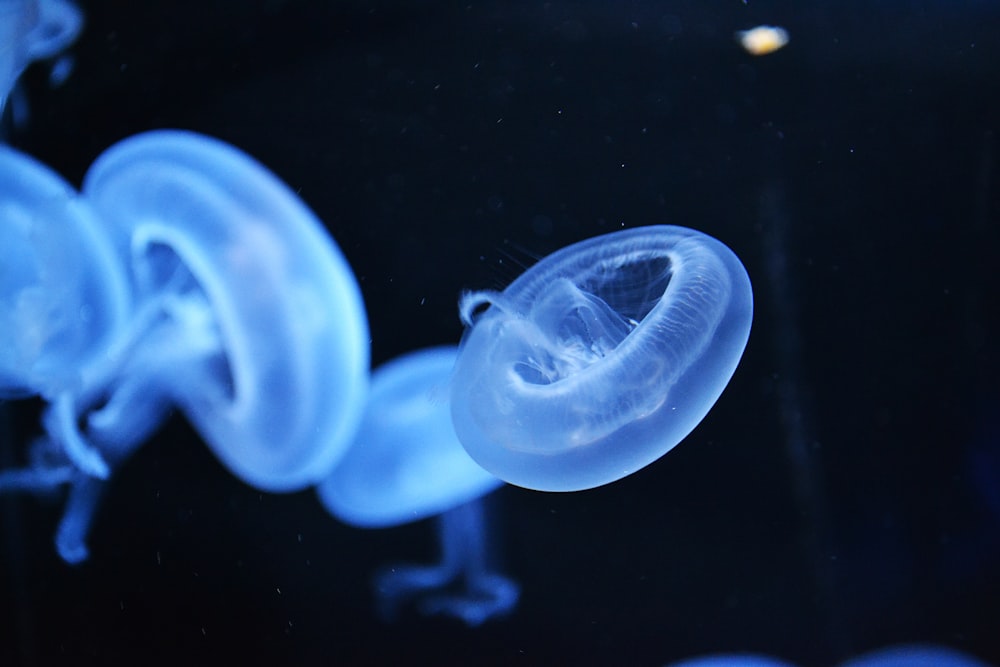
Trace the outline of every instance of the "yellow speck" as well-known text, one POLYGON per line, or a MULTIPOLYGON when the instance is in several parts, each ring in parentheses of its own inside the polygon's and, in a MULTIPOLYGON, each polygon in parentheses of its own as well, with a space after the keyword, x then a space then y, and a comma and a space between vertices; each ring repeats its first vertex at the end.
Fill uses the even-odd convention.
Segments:
POLYGON ((785 46, 789 40, 788 32, 782 27, 762 25, 743 31, 737 31, 736 38, 744 49, 749 53, 757 56, 771 53, 785 46))

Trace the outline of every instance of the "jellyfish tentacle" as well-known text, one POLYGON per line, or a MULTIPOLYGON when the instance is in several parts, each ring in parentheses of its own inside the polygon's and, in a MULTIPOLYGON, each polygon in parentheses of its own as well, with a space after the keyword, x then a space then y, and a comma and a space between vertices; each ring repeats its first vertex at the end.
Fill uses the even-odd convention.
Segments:
POLYGON ((474 500, 446 512, 437 518, 439 537, 443 552, 441 568, 449 574, 449 581, 458 584, 458 588, 443 589, 440 585, 421 600, 419 607, 424 614, 445 614, 459 618, 473 628, 492 618, 503 616, 511 612, 518 602, 521 588, 510 579, 491 568, 487 551, 486 522, 482 500, 474 500))
POLYGON ((520 592, 519 585, 490 568, 486 551, 486 524, 481 501, 477 499, 442 513, 436 519, 442 555, 437 565, 395 565, 384 569, 376 575, 374 582, 381 615, 388 620, 393 620, 402 606, 412 601, 420 612, 426 615, 447 615, 461 620, 471 627, 478 626, 490 619, 506 615, 516 606, 520 592))

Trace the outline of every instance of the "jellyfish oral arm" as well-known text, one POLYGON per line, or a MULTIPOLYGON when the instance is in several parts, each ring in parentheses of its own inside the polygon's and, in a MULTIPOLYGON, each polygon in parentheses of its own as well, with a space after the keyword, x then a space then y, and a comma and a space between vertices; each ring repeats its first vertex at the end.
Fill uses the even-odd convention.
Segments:
POLYGON ((521 590, 515 582, 489 568, 486 550, 485 525, 481 501, 475 500, 443 513, 436 518, 442 556, 440 564, 431 566, 395 565, 384 569, 376 576, 374 584, 381 614, 388 619, 394 618, 402 604, 413 601, 422 613, 429 615, 441 614, 458 618, 471 627, 476 627, 493 618, 508 614, 516 605, 521 590))

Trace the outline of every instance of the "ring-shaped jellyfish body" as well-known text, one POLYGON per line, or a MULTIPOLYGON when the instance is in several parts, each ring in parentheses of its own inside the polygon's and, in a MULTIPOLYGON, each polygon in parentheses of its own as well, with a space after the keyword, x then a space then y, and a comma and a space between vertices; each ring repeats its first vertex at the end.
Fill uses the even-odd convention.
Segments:
POLYGON ((0 0, 0 113, 3 109, 7 96, 21 72, 31 61, 53 57, 74 41, 81 30, 83 21, 81 11, 73 4, 65 0, 0 0))
POLYGON ((515 280, 502 292, 465 293, 459 307, 467 326, 451 389, 453 421, 459 438, 471 457, 487 470, 511 484, 544 491, 570 491, 596 487, 624 477, 656 460, 689 434, 713 406, 733 374, 747 342, 752 319, 752 290, 746 271, 735 254, 718 240, 696 231, 676 226, 653 226, 616 232, 577 243, 546 257, 515 280))
POLYGON ((894 646, 876 650, 850 659, 841 663, 838 667, 992 667, 985 662, 957 650, 942 646, 927 644, 911 644, 894 646))
POLYGON ((367 406, 354 444, 317 490, 321 501, 331 514, 349 524, 364 528, 390 527, 436 516, 442 561, 432 566, 398 565, 383 569, 375 578, 374 587, 382 615, 391 618, 403 604, 413 602, 424 614, 446 614, 475 626, 513 610, 519 595, 518 585, 491 569, 485 519, 480 499, 503 483, 471 461, 454 434, 449 407, 449 380, 457 353, 455 346, 425 349, 390 361, 374 371, 367 406))
POLYGON ((5 251, 0 273, 0 331, 4 341, 0 348, 0 398, 39 394, 50 400, 62 393, 79 388, 87 368, 95 365, 125 321, 130 305, 124 270, 118 263, 104 231, 90 207, 69 184, 45 166, 12 148, 0 146, 0 243, 5 251))
POLYGON ((753 654, 745 654, 736 653, 732 654, 716 654, 697 657, 671 663, 664 667, 796 667, 792 664, 772 657, 753 654))
MULTIPOLYGON (((60 555, 70 563, 87 558, 86 536, 104 482, 111 470, 157 430, 172 406, 179 406, 223 463, 243 480, 265 491, 290 491, 318 483, 350 443, 364 407, 369 360, 367 324, 359 288, 343 256, 307 207, 263 166, 224 143, 188 132, 162 131, 135 136, 112 147, 97 160, 86 176, 85 195, 107 237, 109 252, 97 256, 87 244, 66 245, 66 250, 81 253, 72 262, 123 273, 133 303, 126 319, 89 365, 78 368, 80 380, 52 396, 43 417, 45 435, 32 445, 28 469, 0 471, 0 491, 43 491, 69 483, 67 505, 55 538, 60 555)), ((84 306, 98 318, 105 291, 76 287, 94 301, 84 306)), ((34 214, 49 217, 67 208, 62 199, 40 204, 34 214)), ((30 252, 40 256, 50 239, 34 237, 30 252)))
MULTIPOLYGON (((220 141, 185 131, 154 131, 130 137, 105 151, 87 172, 82 190, 108 227, 120 259, 129 267, 139 311, 152 311, 146 356, 169 358, 172 364, 146 379, 181 408, 222 462, 245 482, 267 491, 292 491, 317 483, 349 446, 364 407, 369 365, 368 328, 360 289, 345 258, 314 215, 288 187, 251 157, 220 141)), ((144 400, 141 387, 135 387, 134 400, 144 400)))

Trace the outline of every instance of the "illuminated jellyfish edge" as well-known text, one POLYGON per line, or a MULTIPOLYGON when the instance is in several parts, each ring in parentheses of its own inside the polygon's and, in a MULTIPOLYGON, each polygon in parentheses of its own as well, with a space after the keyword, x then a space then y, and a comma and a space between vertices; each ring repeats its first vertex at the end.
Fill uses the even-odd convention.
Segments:
MULTIPOLYGON (((192 273, 211 304, 233 383, 234 401, 221 403, 218 388, 208 393, 178 395, 174 398, 221 461, 236 475, 262 491, 293 491, 312 485, 322 478, 343 454, 360 419, 366 393, 369 360, 367 320, 359 288, 346 259, 316 217, 287 186, 256 160, 224 142, 188 131, 160 130, 132 136, 107 149, 92 165, 85 178, 83 190, 123 237, 143 236, 145 243, 164 243, 192 273), (271 236, 281 241, 292 260, 283 266, 302 284, 323 286, 298 299, 281 285, 267 303, 253 302, 261 295, 249 292, 218 265, 224 259, 204 250, 224 237, 220 249, 248 250, 262 256, 273 249, 249 246, 227 226, 233 207, 246 214, 243 218, 267 221, 271 236), (172 220, 151 198, 158 185, 175 185, 188 176, 194 180, 184 188, 196 190, 202 198, 192 204, 209 209, 214 227, 205 221, 172 220), (271 363, 263 370, 255 364, 271 357, 271 363), (333 345, 311 345, 326 338, 333 341, 333 345), (310 350, 298 344, 306 335, 310 350), (283 387, 273 380, 289 380, 283 387), (137 195, 126 201, 125 193, 137 195)), ((128 247, 120 250, 133 265, 143 262, 128 247)))
MULTIPOLYGON (((452 415, 459 438, 471 457, 490 472, 511 484, 542 491, 576 491, 613 482, 638 470, 665 454, 697 426, 717 400, 735 371, 749 336, 753 306, 749 277, 736 255, 719 241, 698 231, 672 226, 654 226, 621 231, 589 239, 551 254, 519 277, 504 292, 503 308, 488 308, 465 334, 453 381, 452 394, 452 415), (484 413, 498 405, 511 406, 516 402, 507 398, 510 359, 496 358, 495 350, 503 345, 505 320, 516 328, 530 309, 530 302, 544 292, 545 286, 566 275, 563 266, 580 267, 595 256, 605 257, 631 252, 638 248, 669 250, 679 242, 697 241, 719 259, 729 279, 729 300, 709 344, 676 377, 666 400, 656 411, 590 443, 576 448, 551 447, 547 453, 528 450, 523 444, 548 436, 536 430, 523 430, 515 437, 517 450, 495 440, 482 425, 485 420, 498 419, 507 432, 525 428, 514 411, 508 414, 484 413)), ((672 293, 669 286, 664 297, 672 293)))

